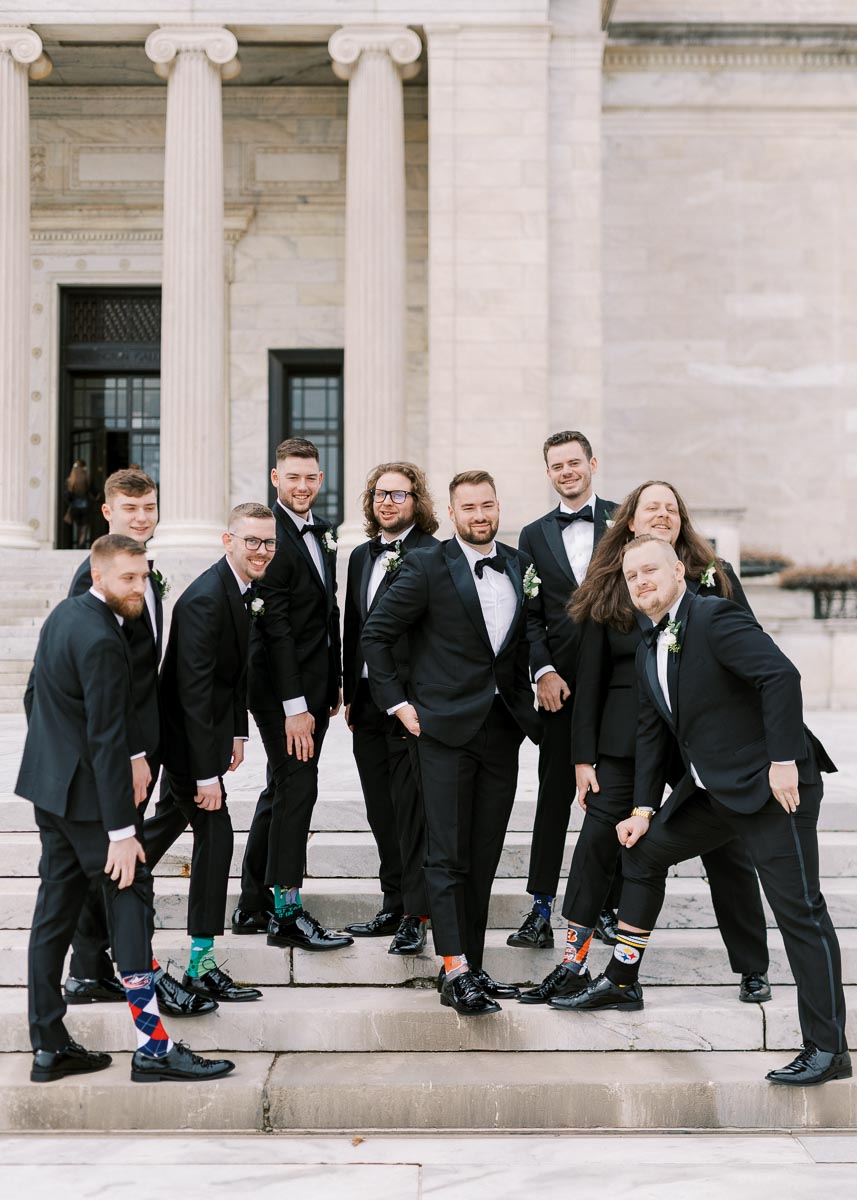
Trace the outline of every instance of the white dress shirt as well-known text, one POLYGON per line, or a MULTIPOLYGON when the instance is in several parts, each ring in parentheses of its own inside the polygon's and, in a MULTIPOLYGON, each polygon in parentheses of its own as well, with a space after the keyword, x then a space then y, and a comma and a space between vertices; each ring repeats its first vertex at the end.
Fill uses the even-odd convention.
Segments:
POLYGON ((492 543, 490 551, 484 555, 463 542, 456 534, 457 540, 471 569, 490 642, 496 656, 504 643, 517 613, 518 597, 511 580, 506 572, 500 573, 492 569, 484 570, 481 579, 476 575, 475 566, 480 561, 496 557, 496 543, 492 543))
MULTIPOLYGON (((565 526, 562 530, 562 538, 567 558, 578 585, 584 581, 594 549, 594 523, 596 496, 594 491, 587 500, 572 508, 563 501, 559 503, 557 512, 569 514, 590 506, 593 516, 593 522, 579 520, 565 526)), ((551 663, 537 670, 533 678, 536 684, 543 675, 556 670, 551 663)))
MULTIPOLYGON (((380 536, 381 542, 390 546, 389 550, 377 556, 374 560, 367 587, 366 603, 367 613, 370 608, 386 573, 386 565, 389 557, 395 553, 394 547, 396 542, 403 542, 414 528, 413 524, 402 532, 388 538, 382 530, 380 536)), ((364 661, 361 673, 361 678, 368 678, 368 667, 364 661)))
MULTIPOLYGON (((242 597, 246 594, 250 587, 250 583, 243 580, 237 572, 228 556, 226 556, 227 563, 237 583, 242 597)), ((197 787, 208 786, 218 782, 218 776, 208 778, 196 781, 197 787)), ((247 741, 248 737, 240 737, 235 740, 240 740, 247 741)))
MULTIPOLYGON (((325 571, 322 548, 317 538, 313 535, 302 539, 308 543, 308 550, 322 581, 326 585, 325 571)), ((308 706, 304 695, 283 700, 284 715, 288 717, 300 715, 308 711, 308 706)), ((305 525, 314 525, 313 515, 310 510, 306 519, 285 506, 278 498, 277 504, 292 519, 300 534, 305 525)))

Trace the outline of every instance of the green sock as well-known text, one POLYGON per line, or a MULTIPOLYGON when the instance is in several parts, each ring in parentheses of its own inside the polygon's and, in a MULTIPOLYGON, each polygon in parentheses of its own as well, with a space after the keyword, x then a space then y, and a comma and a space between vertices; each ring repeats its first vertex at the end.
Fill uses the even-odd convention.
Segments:
POLYGON ((275 916, 279 919, 286 919, 292 916, 302 908, 299 887, 285 888, 274 885, 275 916))
POLYGON ((190 955, 186 974, 192 978, 198 978, 217 966, 213 954, 214 938, 192 937, 190 955))

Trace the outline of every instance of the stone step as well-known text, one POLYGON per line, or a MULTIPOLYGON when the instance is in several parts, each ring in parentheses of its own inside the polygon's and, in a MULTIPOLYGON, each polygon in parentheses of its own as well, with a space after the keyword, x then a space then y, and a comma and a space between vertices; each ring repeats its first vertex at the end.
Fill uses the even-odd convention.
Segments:
MULTIPOLYGON (((339 929, 350 922, 368 920, 379 910, 381 899, 376 880, 309 879, 302 891, 305 906, 328 928, 339 929)), ((669 881, 660 923, 661 928, 714 928, 716 924, 708 885, 699 878, 674 878, 669 881)), ((30 928, 38 881, 34 878, 0 879, 0 930, 30 928)), ((489 928, 509 930, 518 926, 530 906, 523 879, 497 879, 494 884, 489 912, 489 928)), ((189 880, 175 876, 155 878, 156 928, 185 929, 189 880)), ((821 878, 821 886, 836 928, 857 928, 857 879, 821 878)), ((227 895, 227 915, 236 906, 240 889, 238 879, 231 879, 227 895)), ((564 925, 560 914, 554 913, 554 924, 558 929, 564 925)), ((774 926, 768 911, 768 926, 774 926)))

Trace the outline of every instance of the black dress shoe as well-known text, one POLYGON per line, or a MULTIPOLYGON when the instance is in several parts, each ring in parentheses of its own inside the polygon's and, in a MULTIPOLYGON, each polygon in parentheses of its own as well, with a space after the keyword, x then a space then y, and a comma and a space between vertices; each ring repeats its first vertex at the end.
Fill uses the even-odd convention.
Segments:
POLYGON ((600 913, 593 931, 593 937, 609 945, 616 945, 618 932, 618 923, 617 914, 608 908, 600 913))
POLYGON ((521 992, 518 998, 521 1003, 528 1004, 543 1004, 558 996, 563 997, 573 995, 587 987, 591 982, 591 977, 588 971, 578 974, 574 974, 568 971, 564 964, 559 964, 537 987, 521 992))
POLYGON ((853 1077, 850 1056, 847 1050, 840 1053, 823 1052, 809 1042, 805 1042, 802 1050, 793 1061, 784 1067, 770 1071, 766 1076, 767 1081, 793 1086, 811 1086, 838 1079, 847 1079, 853 1077))
POLYGON ((518 999, 520 992, 518 987, 497 982, 481 967, 471 967, 471 972, 477 984, 486 995, 493 999, 518 999))
POLYGON ((388 936, 397 932, 403 917, 403 913, 386 910, 380 910, 369 922, 360 922, 351 924, 345 927, 346 932, 357 937, 373 937, 388 936))
POLYGON ((81 1004, 117 1002, 125 1002, 126 998, 125 990, 118 979, 114 978, 90 979, 80 979, 70 976, 65 979, 63 987, 63 996, 68 1005, 81 1004))
POLYGON ((231 922, 232 932, 239 935, 250 934, 266 934, 269 922, 274 913, 268 912, 251 912, 237 907, 232 914, 231 922))
POLYGON ((586 987, 573 995, 553 998, 548 1001, 550 1006, 565 1011, 590 1011, 602 1009, 613 1009, 629 1011, 640 1011, 644 1006, 642 987, 637 981, 623 988, 618 987, 602 973, 586 987))
POLYGON ((223 1059, 217 1060, 203 1058, 195 1054, 183 1043, 174 1043, 172 1048, 166 1055, 156 1058, 145 1055, 139 1050, 134 1053, 131 1066, 131 1081, 142 1082, 167 1080, 184 1081, 205 1081, 222 1077, 234 1070, 235 1065, 232 1061, 223 1059))
POLYGON ((235 1002, 254 1001, 262 998, 262 992, 255 988, 235 983, 230 976, 217 966, 195 978, 185 974, 182 983, 184 988, 192 993, 218 1001, 235 1002))
POLYGON ((88 1051, 73 1041, 59 1051, 38 1050, 34 1052, 30 1076, 31 1082, 48 1082, 71 1075, 97 1072, 110 1066, 112 1059, 110 1055, 105 1053, 88 1051))
POLYGON ((172 1017, 190 1017, 206 1015, 215 1011, 219 1006, 214 1000, 186 989, 181 983, 165 971, 154 983, 160 1011, 172 1017))
POLYGON ((406 956, 419 955, 426 946, 427 936, 426 931, 427 921, 417 916, 405 916, 401 921, 388 950, 389 954, 406 956))
POLYGON ((766 973, 755 972, 742 975, 739 993, 739 999, 744 1002, 763 1003, 771 999, 772 993, 766 973))
POLYGON ((285 920, 279 919, 275 916, 271 917, 268 928, 267 944, 272 946, 293 947, 314 951, 321 951, 339 949, 353 944, 353 938, 349 936, 324 929, 315 918, 302 908, 296 915, 285 920))
POLYGON ((528 948, 552 948, 554 944, 554 935, 550 922, 533 909, 526 917, 519 929, 507 938, 507 945, 515 947, 528 948))
POLYGON ((487 996, 478 985, 471 971, 466 971, 451 980, 444 979, 441 990, 441 1005, 453 1008, 459 1015, 487 1015, 501 1011, 501 1006, 487 996))

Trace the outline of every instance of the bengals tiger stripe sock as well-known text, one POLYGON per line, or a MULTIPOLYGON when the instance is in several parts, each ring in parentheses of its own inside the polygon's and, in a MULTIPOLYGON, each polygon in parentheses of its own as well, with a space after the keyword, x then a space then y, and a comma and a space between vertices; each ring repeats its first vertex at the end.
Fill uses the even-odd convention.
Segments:
POLYGON ((446 980, 451 980, 464 973, 470 969, 466 956, 462 955, 456 956, 444 956, 443 960, 446 980))
POLYGON ((565 953, 562 964, 570 974, 577 975, 582 974, 585 969, 594 929, 569 922, 568 927, 565 953))
POLYGON ((652 932, 642 933, 633 932, 620 928, 611 958, 605 970, 605 977, 622 989, 634 983, 638 977, 642 958, 652 932))
POLYGON ((147 971, 120 977, 135 1026, 138 1051, 149 1057, 158 1058, 165 1056, 174 1047, 162 1024, 155 987, 155 971, 147 971))

